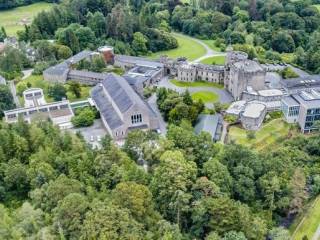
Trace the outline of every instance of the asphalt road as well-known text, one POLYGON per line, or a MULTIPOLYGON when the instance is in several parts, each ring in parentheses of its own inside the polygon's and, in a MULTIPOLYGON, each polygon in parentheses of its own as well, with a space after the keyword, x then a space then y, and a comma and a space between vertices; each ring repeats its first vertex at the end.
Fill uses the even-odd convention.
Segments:
POLYGON ((153 110, 156 114, 159 121, 160 129, 162 135, 165 136, 167 132, 167 124, 164 120, 158 108, 156 101, 156 95, 155 93, 148 99, 148 103, 149 105, 153 110))
POLYGON ((20 103, 18 97, 17 98, 16 88, 14 82, 15 81, 8 81, 10 90, 14 100, 14 102, 17 108, 20 107, 20 103))

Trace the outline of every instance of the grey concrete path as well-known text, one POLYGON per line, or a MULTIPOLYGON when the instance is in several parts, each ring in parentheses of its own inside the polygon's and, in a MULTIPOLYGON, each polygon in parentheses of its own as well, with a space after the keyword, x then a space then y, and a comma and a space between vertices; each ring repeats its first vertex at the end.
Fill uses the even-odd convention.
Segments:
POLYGON ((191 37, 183 34, 178 33, 174 33, 175 35, 179 35, 194 41, 201 45, 205 48, 206 52, 205 55, 202 56, 192 61, 194 63, 199 63, 203 60, 207 58, 213 57, 216 56, 225 56, 226 54, 226 53, 215 51, 212 49, 205 43, 198 39, 194 38, 191 37))
POLYGON ((16 88, 14 82, 15 81, 8 81, 10 90, 14 100, 14 102, 17 108, 20 107, 20 103, 19 99, 17 95, 16 88))
POLYGON ((23 80, 29 77, 29 75, 30 77, 34 69, 29 69, 27 70, 22 71, 22 72, 24 76, 22 77, 22 81, 23 80))
POLYGON ((231 103, 233 100, 231 94, 224 89, 220 89, 212 87, 193 87, 189 88, 183 87, 179 87, 171 83, 169 79, 167 78, 163 78, 156 86, 163 87, 174 90, 180 93, 182 93, 186 91, 187 90, 191 93, 193 93, 201 91, 208 91, 217 94, 219 97, 219 101, 222 103, 231 103))
POLYGON ((156 114, 159 121, 161 134, 164 136, 166 135, 167 131, 167 124, 164 120, 161 114, 159 109, 158 108, 156 101, 156 95, 155 93, 148 99, 148 103, 153 110, 156 114))

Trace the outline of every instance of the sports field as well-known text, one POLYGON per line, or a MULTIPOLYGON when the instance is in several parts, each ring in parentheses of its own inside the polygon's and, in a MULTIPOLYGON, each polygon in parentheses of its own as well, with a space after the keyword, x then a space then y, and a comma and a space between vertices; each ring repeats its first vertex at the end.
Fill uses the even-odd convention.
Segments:
POLYGON ((149 57, 155 59, 159 58, 162 55, 166 55, 171 58, 185 57, 189 60, 194 60, 206 54, 206 49, 200 44, 195 41, 191 38, 187 36, 180 34, 173 33, 174 37, 178 40, 179 45, 178 48, 166 51, 163 51, 151 54, 149 57))
POLYGON ((6 27, 5 28, 7 35, 11 36, 15 36, 17 32, 17 31, 22 30, 24 29, 24 25, 26 24, 30 24, 35 16, 40 12, 45 10, 49 10, 53 5, 54 4, 44 2, 41 2, 33 4, 26 6, 18 7, 13 9, 0 11, 0 26, 6 27))

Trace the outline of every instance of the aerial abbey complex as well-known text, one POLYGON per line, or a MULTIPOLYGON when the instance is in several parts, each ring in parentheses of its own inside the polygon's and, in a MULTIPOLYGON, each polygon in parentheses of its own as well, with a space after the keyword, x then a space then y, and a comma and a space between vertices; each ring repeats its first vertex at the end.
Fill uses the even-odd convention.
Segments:
MULTIPOLYGON (((320 120, 320 76, 309 76, 303 78, 280 80, 277 86, 273 86, 268 79, 268 75, 271 71, 268 65, 261 64, 257 61, 248 59, 248 54, 227 49, 225 66, 208 65, 189 62, 185 59, 170 59, 164 56, 157 61, 144 58, 120 55, 114 55, 112 47, 104 46, 95 51, 83 51, 57 65, 51 67, 44 71, 43 75, 45 80, 56 83, 65 83, 69 81, 76 81, 82 84, 94 86, 91 92, 91 102, 100 112, 103 123, 109 134, 116 140, 125 138, 130 130, 137 129, 144 129, 159 130, 159 123, 155 113, 143 98, 143 89, 159 82, 166 77, 170 77, 186 82, 205 81, 223 84, 225 88, 235 100, 226 112, 237 117, 241 122, 244 128, 250 130, 256 130, 260 128, 268 111, 282 110, 287 121, 291 123, 298 123, 304 133, 311 132, 314 128, 314 122, 320 120), (126 70, 122 77, 112 73, 99 73, 75 69, 76 64, 83 60, 91 60, 96 55, 102 55, 107 64, 116 66, 126 70)), ((71 113, 65 113, 70 107, 68 100, 60 103, 48 104, 44 102, 18 109, 5 112, 7 122, 17 121, 18 116, 22 114, 26 121, 30 121, 34 113, 46 112, 53 121, 62 128, 67 128, 71 126, 71 113), (62 122, 60 115, 65 114, 62 122)))

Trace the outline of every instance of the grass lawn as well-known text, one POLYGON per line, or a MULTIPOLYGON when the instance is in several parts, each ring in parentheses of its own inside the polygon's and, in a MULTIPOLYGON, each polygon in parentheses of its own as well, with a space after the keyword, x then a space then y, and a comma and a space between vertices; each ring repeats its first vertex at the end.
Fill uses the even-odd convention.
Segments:
POLYGON ((215 57, 210 57, 205 59, 201 61, 201 63, 206 64, 220 65, 224 65, 225 63, 225 58, 227 57, 223 56, 213 56, 215 57))
POLYGON ((201 41, 211 48, 213 50, 219 52, 221 52, 221 49, 220 48, 215 46, 215 40, 201 40, 201 41))
MULTIPOLYGON (((41 88, 44 90, 45 98, 47 102, 53 102, 54 100, 48 96, 48 89, 50 85, 50 83, 44 80, 42 75, 31 75, 31 76, 24 80, 23 81, 31 84, 31 87, 40 88, 41 88)), ((76 98, 76 96, 70 91, 69 90, 69 85, 65 83, 65 87, 67 91, 67 97, 70 102, 82 100, 84 100, 88 98, 90 94, 91 87, 87 86, 81 86, 81 96, 80 98, 76 98)), ((20 100, 23 104, 23 98, 20 98, 20 100)))
POLYGON ((18 7, 13 9, 0 11, 0 26, 3 26, 9 36, 15 36, 17 31, 20 30, 24 29, 24 22, 28 24, 31 23, 32 19, 41 11, 50 9, 53 5, 53 4, 48 3, 44 2, 40 2, 38 3, 33 4, 26 6, 18 7))
POLYGON ((178 40, 179 46, 178 48, 166 51, 163 51, 151 54, 152 55, 148 56, 149 58, 156 59, 160 57, 162 55, 166 55, 171 58, 185 57, 189 60, 194 60, 204 55, 206 52, 205 48, 200 44, 195 41, 191 38, 187 36, 181 34, 173 33, 174 37, 178 40))
POLYGON ((188 88, 193 87, 210 87, 222 89, 225 87, 222 85, 217 83, 201 81, 191 82, 186 82, 175 80, 171 80, 170 82, 176 86, 180 87, 184 87, 188 88))
POLYGON ((196 92, 191 95, 193 100, 197 101, 201 100, 205 103, 213 103, 218 101, 219 100, 219 96, 216 94, 212 92, 206 91, 198 91, 200 92, 196 92))
POLYGON ((285 122, 281 119, 275 119, 263 125, 262 128, 255 133, 255 139, 247 139, 247 131, 237 126, 230 127, 229 134, 229 141, 234 140, 236 143, 244 145, 251 148, 252 147, 258 150, 261 150, 268 146, 275 144, 278 140, 287 136, 290 130, 290 125, 285 122))
MULTIPOLYGON (((305 217, 303 221, 294 234, 292 240, 301 240, 305 235, 311 240, 318 227, 320 223, 320 195, 310 206, 308 210, 306 212, 304 216, 305 217)), ((291 229, 293 234, 295 229, 291 229)), ((301 217, 300 219, 299 223, 301 221, 301 217)), ((295 224, 293 226, 297 227, 295 225, 295 224)))

